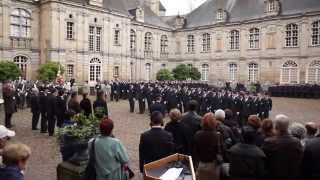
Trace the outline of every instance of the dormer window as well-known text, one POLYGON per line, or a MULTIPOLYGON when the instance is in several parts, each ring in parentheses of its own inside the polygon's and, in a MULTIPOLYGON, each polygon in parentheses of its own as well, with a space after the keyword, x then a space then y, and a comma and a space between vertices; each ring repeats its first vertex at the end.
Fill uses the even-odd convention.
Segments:
POLYGON ((226 11, 222 9, 218 9, 216 13, 216 21, 219 22, 226 22, 227 18, 227 12, 226 11))
POLYGON ((279 14, 280 10, 280 4, 279 0, 267 0, 265 1, 266 5, 265 12, 270 16, 275 16, 279 14))
POLYGON ((276 5, 275 1, 271 0, 270 2, 269 0, 268 7, 268 12, 274 12, 276 9, 276 5))

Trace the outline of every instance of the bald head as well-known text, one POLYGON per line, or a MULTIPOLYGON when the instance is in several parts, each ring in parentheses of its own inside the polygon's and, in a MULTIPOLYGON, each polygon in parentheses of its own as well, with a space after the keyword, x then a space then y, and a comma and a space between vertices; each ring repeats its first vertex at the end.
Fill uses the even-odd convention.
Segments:
POLYGON ((289 124, 290 124, 288 116, 281 114, 279 115, 277 115, 275 119, 274 126, 275 124, 275 128, 277 135, 284 135, 288 133, 289 124))

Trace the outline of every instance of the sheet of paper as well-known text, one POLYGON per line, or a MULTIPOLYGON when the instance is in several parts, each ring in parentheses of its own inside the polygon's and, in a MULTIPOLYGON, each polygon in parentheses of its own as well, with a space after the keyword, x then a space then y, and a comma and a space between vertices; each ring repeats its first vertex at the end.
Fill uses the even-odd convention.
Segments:
POLYGON ((184 168, 171 168, 165 172, 160 178, 162 180, 176 180, 180 175, 183 169, 184 168))

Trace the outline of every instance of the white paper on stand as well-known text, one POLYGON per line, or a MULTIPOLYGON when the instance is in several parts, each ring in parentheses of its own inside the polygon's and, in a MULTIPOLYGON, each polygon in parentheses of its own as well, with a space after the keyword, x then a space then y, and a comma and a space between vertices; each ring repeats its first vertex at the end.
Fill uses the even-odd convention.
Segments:
POLYGON ((160 178, 162 180, 176 180, 180 175, 183 169, 184 168, 171 168, 165 172, 160 178))

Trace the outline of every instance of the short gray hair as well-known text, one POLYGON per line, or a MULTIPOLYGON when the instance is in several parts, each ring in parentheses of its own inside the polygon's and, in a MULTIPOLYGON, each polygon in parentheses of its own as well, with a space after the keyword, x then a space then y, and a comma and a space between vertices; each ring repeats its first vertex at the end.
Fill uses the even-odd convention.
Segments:
POLYGON ((225 119, 225 112, 223 110, 219 109, 214 113, 216 114, 214 114, 216 119, 222 121, 225 119))
POLYGON ((275 126, 275 129, 281 134, 287 134, 288 132, 289 124, 290 124, 288 116, 281 114, 279 115, 277 115, 274 122, 275 126))
POLYGON ((307 130, 306 132, 306 129, 303 124, 295 122, 296 123, 292 123, 289 128, 289 133, 295 137, 301 140, 304 138, 305 138, 307 130))

